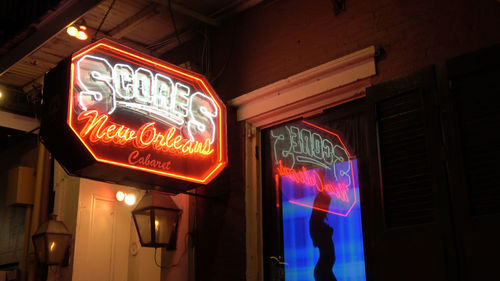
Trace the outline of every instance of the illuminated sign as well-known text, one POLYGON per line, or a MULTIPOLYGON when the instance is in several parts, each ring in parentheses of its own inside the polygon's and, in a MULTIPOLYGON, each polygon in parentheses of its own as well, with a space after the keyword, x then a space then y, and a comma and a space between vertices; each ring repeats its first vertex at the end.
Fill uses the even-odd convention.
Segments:
POLYGON ((350 154, 342 141, 337 134, 303 120, 300 125, 287 125, 271 130, 273 157, 275 169, 274 173, 280 177, 282 181, 290 181, 294 184, 292 189, 283 189, 283 193, 290 203, 315 208, 310 198, 300 197, 301 192, 296 192, 295 188, 313 189, 319 192, 325 192, 332 196, 332 203, 326 211, 338 215, 347 216, 357 201, 357 195, 355 191, 355 180, 350 154))
POLYGON ((353 158, 338 134, 319 126, 306 121, 299 121, 269 129, 268 139, 271 149, 272 172, 276 189, 277 207, 281 210, 284 265, 285 280, 291 281, 324 280, 351 280, 366 281, 364 251, 359 194, 357 160, 353 158))
MULTIPOLYGON (((197 183, 206 184, 222 171, 227 164, 226 111, 223 103, 203 76, 154 58, 108 40, 101 40, 72 55, 67 63, 69 74, 65 121, 71 132, 96 162, 170 178, 197 183)), ((47 136, 49 145, 54 137, 47 136)), ((55 90, 55 85, 47 87, 55 90)))

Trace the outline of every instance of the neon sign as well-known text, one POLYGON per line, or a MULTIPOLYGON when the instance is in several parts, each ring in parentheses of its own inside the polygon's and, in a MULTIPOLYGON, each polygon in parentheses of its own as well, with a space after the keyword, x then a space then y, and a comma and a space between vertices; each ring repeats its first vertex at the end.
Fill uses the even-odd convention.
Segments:
POLYGON ((71 58, 71 68, 67 123, 73 133, 97 162, 141 171, 167 177, 203 184, 210 182, 227 165, 226 114, 225 106, 203 76, 183 69, 107 40, 101 40, 74 54, 71 58))
POLYGON ((289 203, 311 208, 317 208, 311 198, 302 196, 303 192, 297 192, 297 189, 311 189, 317 193, 325 192, 332 197, 331 204, 323 208, 322 211, 342 216, 348 216, 350 212, 358 200, 355 188, 355 178, 350 154, 341 139, 337 134, 306 121, 302 121, 298 124, 286 125, 270 131, 272 147, 274 170, 276 180, 280 179, 282 183, 282 192, 289 203))

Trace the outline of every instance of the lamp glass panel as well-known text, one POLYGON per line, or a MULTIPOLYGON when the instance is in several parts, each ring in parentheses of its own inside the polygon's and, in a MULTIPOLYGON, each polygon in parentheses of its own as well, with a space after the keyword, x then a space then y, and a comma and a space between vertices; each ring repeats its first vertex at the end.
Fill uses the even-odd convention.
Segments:
MULTIPOLYGON (((178 211, 157 209, 155 211, 155 242, 162 244, 167 244, 175 241, 175 238, 172 242, 173 235, 177 235, 175 233, 178 217, 178 211)), ((174 247, 176 245, 171 245, 174 247)))
POLYGON ((132 213, 134 214, 136 225, 138 229, 140 238, 142 244, 148 244, 152 242, 151 239, 151 222, 150 209, 140 211, 132 213))
POLYGON ((40 263, 46 263, 47 261, 47 246, 46 239, 45 235, 41 235, 33 237, 33 241, 36 254, 37 258, 40 263))
POLYGON ((66 256, 70 242, 70 236, 68 235, 54 234, 46 233, 47 245, 47 249, 48 257, 47 264, 62 264, 66 256))

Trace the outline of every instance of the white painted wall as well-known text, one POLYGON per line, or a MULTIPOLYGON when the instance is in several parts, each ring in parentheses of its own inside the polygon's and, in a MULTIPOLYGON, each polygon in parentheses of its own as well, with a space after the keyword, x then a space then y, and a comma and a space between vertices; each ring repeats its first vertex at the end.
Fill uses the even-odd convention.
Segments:
POLYGON ((163 281, 168 281, 172 280, 179 281, 195 281, 194 270, 194 252, 192 246, 192 241, 190 233, 192 232, 193 228, 194 213, 190 212, 194 210, 194 205, 195 200, 190 196, 183 194, 179 194, 172 197, 172 198, 176 204, 182 211, 181 219, 178 226, 177 250, 171 251, 162 250, 161 256, 163 259, 161 279, 163 281))
POLYGON ((160 268, 156 266, 151 258, 151 249, 140 249, 140 254, 131 258, 130 247, 137 239, 135 231, 132 227, 133 223, 131 212, 135 206, 128 206, 122 202, 118 202, 115 198, 116 192, 120 190, 130 194, 135 194, 139 201, 144 191, 129 187, 85 179, 80 179, 79 195, 74 257, 72 281, 79 281, 95 280, 104 281, 119 281, 160 280, 160 268))
MULTIPOLYGON (((156 265, 155 260, 155 252, 154 248, 141 247, 138 235, 135 226, 132 219, 130 226, 130 240, 129 249, 128 272, 128 281, 139 281, 160 280, 161 269, 156 265)), ((160 254, 161 250, 158 250, 157 259, 158 264, 161 264, 161 256, 160 254)))
POLYGON ((131 212, 135 206, 128 206, 116 200, 115 195, 118 190, 135 194, 138 202, 146 191, 125 186, 112 184, 70 176, 57 164, 54 170, 54 182, 55 200, 54 213, 58 214, 58 220, 62 220, 73 234, 74 242, 72 267, 61 268, 55 272, 49 272, 48 281, 64 280, 85 281, 156 281, 164 280, 194 281, 194 253, 192 249, 190 237, 187 233, 192 230, 194 216, 189 212, 195 208, 189 205, 195 203, 191 197, 183 194, 173 196, 173 200, 183 211, 179 225, 179 231, 176 251, 157 250, 157 263, 163 265, 163 269, 156 265, 154 257, 156 251, 152 248, 141 247, 132 217, 131 212))

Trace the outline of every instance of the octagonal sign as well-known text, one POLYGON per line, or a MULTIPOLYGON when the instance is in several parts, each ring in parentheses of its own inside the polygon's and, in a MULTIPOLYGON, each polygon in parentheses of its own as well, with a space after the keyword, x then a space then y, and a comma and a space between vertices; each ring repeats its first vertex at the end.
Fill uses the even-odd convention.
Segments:
POLYGON ((338 134, 330 130, 306 121, 300 121, 277 127, 270 130, 273 167, 273 172, 276 183, 277 195, 280 188, 283 195, 282 199, 299 206, 311 208, 337 215, 347 217, 358 201, 357 188, 357 170, 356 159, 352 159, 351 155, 338 134))
POLYGON ((205 184, 212 180, 227 164, 226 124, 226 108, 204 76, 178 67, 107 40, 101 40, 74 54, 71 58, 71 69, 67 120, 67 124, 73 133, 97 162, 108 164, 187 181, 205 184))

